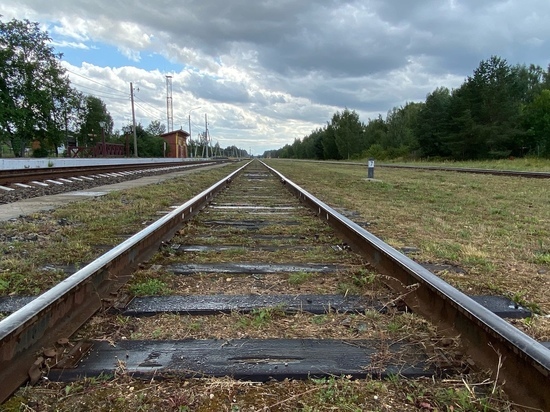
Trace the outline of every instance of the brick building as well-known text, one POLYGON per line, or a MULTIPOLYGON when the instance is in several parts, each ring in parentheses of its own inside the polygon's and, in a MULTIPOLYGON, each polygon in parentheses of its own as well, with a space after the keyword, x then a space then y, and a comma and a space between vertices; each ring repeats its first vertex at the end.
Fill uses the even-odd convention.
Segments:
POLYGON ((190 135, 189 133, 181 129, 162 134, 160 137, 164 139, 166 143, 166 148, 165 157, 172 158, 188 158, 187 145, 187 139, 190 135))

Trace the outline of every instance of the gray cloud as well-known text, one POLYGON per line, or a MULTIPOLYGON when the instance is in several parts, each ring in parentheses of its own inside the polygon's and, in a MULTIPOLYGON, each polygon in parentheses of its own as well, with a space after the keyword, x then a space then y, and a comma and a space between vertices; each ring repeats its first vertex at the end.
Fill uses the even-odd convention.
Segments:
MULTIPOLYGON (((347 107, 366 117, 374 117, 408 101, 419 101, 437 86, 457 87, 477 66, 481 60, 497 54, 512 63, 538 64, 546 68, 550 60, 550 3, 546 0, 414 0, 323 0, 311 1, 293 0, 235 1, 197 0, 152 2, 139 0, 126 4, 111 1, 59 0, 55 2, 38 2, 34 0, 5 0, 0 8, 3 19, 16 18, 38 21, 47 27, 57 47, 81 51, 83 60, 69 62, 78 74, 125 89, 130 81, 143 84, 142 99, 148 105, 138 114, 143 121, 161 118, 165 114, 164 73, 140 69, 144 56, 159 55, 181 68, 174 73, 174 117, 185 119, 192 108, 201 107, 200 111, 209 113, 214 133, 217 129, 225 141, 233 139, 254 144, 256 153, 291 142, 325 123, 334 111, 347 107), (87 59, 85 55, 103 44, 111 45, 136 62, 131 67, 102 67, 87 59)), ((104 98, 112 115, 121 122, 128 120, 127 103, 104 98)))

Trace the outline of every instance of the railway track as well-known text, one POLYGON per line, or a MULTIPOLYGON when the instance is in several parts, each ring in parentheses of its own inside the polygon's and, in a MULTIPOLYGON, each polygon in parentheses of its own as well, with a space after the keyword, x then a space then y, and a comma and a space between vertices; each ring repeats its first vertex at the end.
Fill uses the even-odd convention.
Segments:
POLYGON ((176 171, 183 168, 187 168, 199 165, 210 164, 213 162, 201 160, 202 161, 189 161, 184 163, 163 165, 158 163, 121 164, 90 166, 43 168, 14 169, 0 170, 0 186, 4 186, 4 190, 14 189, 20 187, 41 186, 55 184, 60 178, 62 183, 68 183, 80 180, 90 177, 115 176, 117 175, 122 176, 126 174, 138 174, 149 172, 176 171))
POLYGON ((527 178, 546 179, 550 179, 550 172, 525 171, 509 170, 487 169, 477 168, 455 167, 431 166, 398 165, 388 164, 381 164, 380 167, 400 169, 426 170, 437 171, 450 171, 460 173, 483 174, 502 176, 519 177, 527 178))
POLYGON ((41 196, 63 193, 69 191, 89 189, 100 185, 116 183, 148 176, 164 174, 209 166, 221 162, 217 161, 201 160, 203 161, 188 161, 178 164, 146 163, 69 167, 14 169, 0 170, 0 204, 11 203, 19 200, 41 196))
POLYGON ((549 382, 550 351, 509 325, 506 321, 453 288, 278 174, 255 161, 220 181, 22 308, 0 322, 0 396, 3 401, 27 379, 38 380, 48 370, 50 379, 71 380, 86 375, 126 373, 151 379, 160 375, 205 376, 226 376, 264 381, 274 379, 342 376, 436 376, 461 374, 473 364, 478 368, 495 369, 511 397, 526 406, 550 410, 549 382), (130 339, 119 330, 100 343, 97 330, 85 323, 100 310, 99 323, 109 324, 110 315, 130 317, 138 340, 130 339), (428 333, 411 336, 404 322, 410 309, 428 319, 451 336, 428 333), (260 325, 280 316, 283 324, 297 325, 278 332, 255 333, 260 325), (170 296, 127 298, 133 291, 154 286, 170 296), (393 326, 387 335, 373 319, 393 326), (196 323, 207 325, 202 333, 196 330, 196 323), (458 352, 458 336, 465 352, 458 352), (159 341, 158 325, 165 326, 159 341), (191 320, 209 314, 209 320, 191 320), (227 328, 230 322, 244 327, 227 328))
MULTIPOLYGON (((526 171, 502 169, 487 169, 479 168, 457 167, 434 166, 408 165, 404 165, 384 163, 377 163, 376 168, 381 167, 379 168, 414 170, 443 171, 462 173, 477 174, 503 176, 542 179, 550 179, 550 172, 538 171, 526 171)), ((368 165, 364 162, 347 162, 323 161, 301 160, 306 162, 329 163, 344 165, 365 167, 368 165)))

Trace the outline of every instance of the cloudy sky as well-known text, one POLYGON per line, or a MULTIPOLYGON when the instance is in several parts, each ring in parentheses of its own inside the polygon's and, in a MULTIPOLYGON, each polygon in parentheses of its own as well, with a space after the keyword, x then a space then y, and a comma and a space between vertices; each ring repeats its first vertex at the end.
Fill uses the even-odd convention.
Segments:
POLYGON ((104 100, 118 130, 131 121, 130 82, 135 86, 136 120, 145 127, 154 119, 167 124, 167 75, 172 77, 173 128, 187 130, 190 116, 193 139, 204 129, 206 113, 212 141, 226 147, 234 144, 256 155, 292 142, 326 123, 334 112, 347 108, 357 111, 364 122, 407 102, 424 100, 426 95, 439 86, 458 87, 481 61, 495 54, 513 64, 537 64, 546 68, 550 62, 550 0, 159 0, 155 1, 133 0, 3 0, 0 9, 3 22, 15 18, 39 22, 52 38, 56 52, 63 53, 63 61, 74 87, 104 100))

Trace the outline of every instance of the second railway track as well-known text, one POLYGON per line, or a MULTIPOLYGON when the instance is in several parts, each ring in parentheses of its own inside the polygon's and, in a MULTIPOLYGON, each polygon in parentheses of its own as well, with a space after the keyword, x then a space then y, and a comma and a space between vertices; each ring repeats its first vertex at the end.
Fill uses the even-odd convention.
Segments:
MULTIPOLYGON (((400 254, 256 160, 188 202, 78 272, 0 323, 0 378, 3 383, 1 397, 5 399, 28 377, 37 382, 42 376, 67 381, 93 376, 125 374, 150 380, 174 375, 186 378, 221 376, 258 381, 289 379, 314 379, 344 376, 350 378, 404 376, 461 379, 469 370, 496 368, 513 398, 531 407, 550 408, 549 387, 550 351, 400 254), (126 299, 136 293, 147 295, 152 292, 161 296, 126 299), (433 325, 407 311, 423 314, 433 325), (434 326, 440 326, 446 333, 439 333, 434 326)), ((272 399, 256 405, 257 410, 265 407, 285 410, 282 400, 272 399)), ((422 407, 422 399, 409 399, 411 407, 422 407)))

